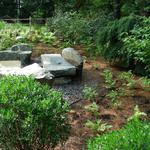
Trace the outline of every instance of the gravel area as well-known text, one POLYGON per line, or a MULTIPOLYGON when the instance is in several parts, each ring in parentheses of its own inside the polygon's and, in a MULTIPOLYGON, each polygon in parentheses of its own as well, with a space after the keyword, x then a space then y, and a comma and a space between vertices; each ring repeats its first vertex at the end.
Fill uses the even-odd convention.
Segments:
POLYGON ((68 83, 70 84, 55 85, 54 84, 53 88, 58 90, 58 91, 62 92, 63 98, 68 102, 70 103, 68 104, 72 104, 79 101, 83 99, 83 92, 82 94, 83 85, 79 83, 68 83))
POLYGON ((94 78, 86 78, 89 77, 86 73, 87 72, 83 72, 83 75, 82 80, 78 79, 74 79, 71 83, 65 84, 61 84, 53 85, 53 88, 61 92, 62 92, 63 98, 68 102, 69 102, 70 105, 79 101, 83 99, 83 92, 82 92, 85 85, 96 88, 99 84, 99 80, 98 80, 94 78))

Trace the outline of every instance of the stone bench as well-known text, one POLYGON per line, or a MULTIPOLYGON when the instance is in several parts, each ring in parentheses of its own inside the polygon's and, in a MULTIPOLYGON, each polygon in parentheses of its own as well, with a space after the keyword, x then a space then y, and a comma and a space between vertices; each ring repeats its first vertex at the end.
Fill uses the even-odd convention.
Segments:
POLYGON ((73 65, 69 63, 59 54, 44 54, 42 55, 41 56, 41 61, 43 68, 44 68, 48 71, 52 73, 55 77, 69 76, 73 76, 76 75, 76 67, 73 65))

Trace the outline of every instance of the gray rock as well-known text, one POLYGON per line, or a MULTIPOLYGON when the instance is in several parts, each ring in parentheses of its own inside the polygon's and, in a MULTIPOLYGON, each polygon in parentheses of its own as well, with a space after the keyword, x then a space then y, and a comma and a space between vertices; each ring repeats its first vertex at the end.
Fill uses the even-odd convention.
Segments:
POLYGON ((67 62, 60 54, 45 54, 41 55, 41 61, 43 68, 44 68, 48 71, 49 71, 56 77, 68 76, 72 76, 76 74, 76 67, 67 62))
POLYGON ((18 60, 21 61, 21 65, 24 66, 28 65, 30 63, 30 59, 32 52, 32 48, 27 44, 20 44, 12 46, 10 50, 0 51, 0 61, 18 60))
POLYGON ((11 47, 11 51, 32 51, 32 47, 28 44, 23 43, 21 44, 14 45, 11 47))
POLYGON ((82 76, 83 62, 83 58, 82 57, 75 49, 71 48, 66 48, 62 50, 62 57, 66 60, 71 64, 75 66, 76 68, 76 72, 77 76, 82 76))
POLYGON ((81 56, 77 51, 72 48, 66 48, 62 50, 62 57, 66 60, 73 65, 77 67, 81 65, 82 63, 83 65, 83 60, 81 56))

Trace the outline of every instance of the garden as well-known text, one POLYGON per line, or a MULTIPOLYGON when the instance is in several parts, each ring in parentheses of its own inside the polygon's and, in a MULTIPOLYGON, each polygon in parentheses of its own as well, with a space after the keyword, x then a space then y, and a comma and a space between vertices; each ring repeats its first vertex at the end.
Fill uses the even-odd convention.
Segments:
MULTIPOLYGON (((27 24, 21 21, 17 23, 12 22, 0 21, 0 51, 7 51, 14 45, 25 43, 32 47, 31 63, 39 60, 41 54, 60 54, 64 48, 72 47, 82 56, 83 64, 82 76, 73 76, 71 80, 60 84, 55 82, 50 83, 46 80, 40 82, 32 76, 18 75, 0 75, 0 149, 5 150, 48 150, 52 149, 57 150, 63 149, 68 150, 149 150, 150 148, 150 59, 150 3, 146 0, 132 0, 128 2, 111 0, 67 1, 62 2, 58 0, 55 2, 51 1, 33 2, 27 0, 23 0, 20 6, 20 15, 12 9, 11 13, 4 10, 8 6, 4 2, 0 4, 0 8, 3 8, 3 15, 8 15, 13 18, 17 17, 22 18, 31 16, 34 18, 46 18, 46 23, 41 25, 37 23, 31 24, 27 24)), ((15 7, 15 3, 12 2, 10 9, 15 7)), ((60 80, 65 80, 61 77, 60 80)))

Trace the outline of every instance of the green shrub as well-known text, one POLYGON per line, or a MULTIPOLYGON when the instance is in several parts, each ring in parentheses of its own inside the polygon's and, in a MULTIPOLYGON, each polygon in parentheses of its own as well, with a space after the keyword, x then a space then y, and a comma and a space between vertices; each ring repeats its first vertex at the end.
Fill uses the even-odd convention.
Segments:
POLYGON ((64 102, 60 93, 52 89, 47 86, 42 85, 33 79, 22 76, 9 76, 5 77, 2 77, 0 81, 0 148, 5 149, 11 150, 15 149, 30 150, 46 149, 50 148, 55 147, 58 143, 63 142, 67 139, 69 134, 70 128, 66 114, 68 110, 68 105, 64 102))
POLYGON ((140 19, 140 23, 135 26, 130 32, 131 33, 124 33, 124 35, 122 35, 123 46, 122 49, 122 54, 124 55, 125 59, 128 64, 132 63, 131 66, 132 64, 134 68, 133 68, 135 72, 145 75, 147 74, 148 76, 150 73, 150 18, 143 17, 141 18, 140 19))
POLYGON ((119 65, 126 68, 134 70, 137 73, 144 75, 149 75, 150 73, 150 33, 150 17, 146 18, 147 17, 131 16, 126 16, 128 17, 123 17, 119 20, 111 21, 104 26, 100 28, 99 29, 96 40, 97 41, 97 45, 101 51, 101 54, 107 59, 115 64, 119 65))
POLYGON ((129 122, 126 126, 121 129, 117 131, 114 131, 110 133, 105 134, 101 136, 94 138, 88 140, 88 146, 87 144, 88 150, 149 150, 150 148, 150 141, 149 143, 150 135, 150 123, 147 123, 139 121, 131 121, 133 122, 129 122))
POLYGON ((127 16, 129 17, 124 17, 119 20, 116 20, 108 22, 107 25, 101 27, 98 32, 97 35, 97 44, 102 50, 101 52, 104 57, 112 61, 115 61, 117 58, 122 59, 123 56, 120 51, 121 51, 122 46, 122 42, 120 38, 120 34, 122 34, 124 32, 129 32, 134 26, 137 21, 137 18, 134 16, 127 16))
POLYGON ((55 30, 56 35, 64 42, 65 42, 65 46, 71 46, 75 44, 79 44, 84 45, 85 49, 89 52, 90 55, 96 55, 96 56, 100 54, 100 52, 97 48, 96 43, 97 33, 101 27, 106 25, 108 21, 112 20, 112 16, 107 14, 107 15, 103 13, 99 14, 91 13, 85 13, 89 15, 85 15, 84 13, 78 12, 80 13, 74 12, 68 12, 62 13, 64 12, 59 11, 55 16, 49 19, 48 24, 49 28, 53 33, 55 30))
POLYGON ((58 12, 54 17, 49 19, 48 24, 50 30, 54 31, 58 34, 60 34, 64 41, 69 43, 70 45, 72 44, 83 43, 87 43, 87 37, 86 37, 88 33, 89 23, 87 19, 82 17, 82 15, 74 12, 65 12, 67 13, 58 12))

